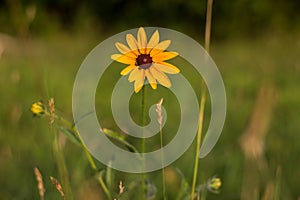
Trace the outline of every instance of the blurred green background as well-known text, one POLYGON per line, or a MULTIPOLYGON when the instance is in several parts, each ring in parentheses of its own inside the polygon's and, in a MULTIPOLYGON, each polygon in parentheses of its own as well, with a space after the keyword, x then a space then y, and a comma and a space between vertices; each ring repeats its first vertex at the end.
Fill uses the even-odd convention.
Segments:
MULTIPOLYGON (((0 199, 39 199, 37 185, 33 170, 36 165, 44 177, 45 186, 47 190, 45 199, 58 199, 59 195, 47 177, 51 176, 58 177, 57 166, 52 149, 53 137, 49 128, 48 119, 33 118, 29 110, 32 103, 39 100, 46 102, 50 97, 54 97, 57 110, 68 119, 72 120, 72 89, 75 76, 83 59, 95 46, 108 37, 125 30, 142 26, 154 26, 170 28, 188 35, 203 44, 205 22, 206 0, 157 0, 147 1, 135 0, 89 1, 75 0, 43 0, 39 1, 29 0, 0 0, 0 115, 0 199)), ((219 1, 215 0, 213 8, 211 54, 223 77, 227 94, 227 116, 223 132, 215 148, 205 159, 200 160, 199 183, 215 175, 221 178, 223 183, 220 194, 209 194, 208 199, 279 199, 294 200, 300 198, 299 184, 300 172, 299 168, 300 160, 300 113, 300 55, 300 1, 245 0, 219 1)), ((94 179, 93 174, 80 148, 62 137, 63 148, 72 189, 75 199, 104 199, 100 188, 94 179)), ((179 168, 191 183, 194 151, 194 144, 173 166, 167 169, 167 189, 170 199, 174 199, 179 186, 180 177, 173 168, 179 168)), ((116 187, 121 178, 127 185, 136 176, 117 172, 116 187)), ((159 189, 160 172, 153 172, 149 174, 159 189)), ((209 105, 206 111, 206 125, 209 118, 209 105)), ((119 71, 112 71, 111 75, 117 75, 119 71)), ((109 121, 108 127, 114 129, 109 121)))

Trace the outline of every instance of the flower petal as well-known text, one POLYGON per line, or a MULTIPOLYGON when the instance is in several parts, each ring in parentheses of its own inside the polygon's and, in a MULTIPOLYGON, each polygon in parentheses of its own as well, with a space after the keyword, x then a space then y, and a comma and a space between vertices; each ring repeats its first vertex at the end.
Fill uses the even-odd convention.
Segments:
POLYGON ((120 74, 124 76, 125 75, 126 75, 135 68, 137 67, 134 65, 130 65, 128 66, 121 71, 120 74))
POLYGON ((129 57, 136 58, 139 53, 137 52, 139 51, 135 51, 130 49, 125 45, 121 43, 117 42, 118 43, 115 43, 116 48, 123 54, 129 57))
POLYGON ((154 64, 156 68, 163 72, 170 74, 176 74, 180 72, 180 70, 176 67, 173 65, 169 63, 163 62, 159 62, 161 63, 153 63, 153 66, 154 64))
POLYGON ((135 81, 137 78, 138 74, 140 71, 141 70, 137 67, 138 68, 133 69, 130 74, 128 78, 128 81, 131 82, 135 81))
POLYGON ((153 61, 156 62, 162 62, 162 61, 171 59, 177 56, 179 54, 176 52, 162 52, 152 57, 153 61))
POLYGON ((119 42, 116 42, 115 45, 117 49, 118 49, 120 53, 125 54, 128 52, 130 52, 130 49, 125 45, 119 42))
POLYGON ((132 34, 127 34, 126 36, 126 40, 128 44, 128 46, 129 46, 131 50, 138 50, 138 45, 136 40, 132 34))
POLYGON ((169 79, 165 74, 155 67, 155 65, 151 67, 150 70, 150 71, 155 79, 162 85, 168 88, 171 87, 171 83, 169 79))
POLYGON ((144 84, 145 74, 145 70, 139 70, 139 71, 136 76, 136 78, 134 84, 134 88, 136 93, 138 93, 142 88, 144 84))
POLYGON ((153 89, 156 89, 157 87, 156 79, 154 78, 149 69, 147 69, 146 71, 145 69, 145 74, 150 84, 153 89))
POLYGON ((158 30, 156 30, 151 37, 147 45, 147 50, 146 54, 149 54, 152 48, 153 48, 158 45, 159 41, 159 34, 158 30))
POLYGON ((119 54, 113 54, 112 56, 111 54, 111 59, 112 59, 118 62, 126 64, 134 64, 135 62, 135 58, 129 57, 125 55, 119 54))
POLYGON ((141 51, 142 50, 143 53, 147 53, 144 51, 146 50, 147 42, 147 38, 146 33, 143 27, 140 27, 138 31, 137 39, 138 43, 138 47, 141 51))
POLYGON ((150 53, 151 57, 152 57, 161 52, 162 52, 168 48, 171 43, 171 40, 167 40, 160 42, 158 45, 154 46, 150 53))

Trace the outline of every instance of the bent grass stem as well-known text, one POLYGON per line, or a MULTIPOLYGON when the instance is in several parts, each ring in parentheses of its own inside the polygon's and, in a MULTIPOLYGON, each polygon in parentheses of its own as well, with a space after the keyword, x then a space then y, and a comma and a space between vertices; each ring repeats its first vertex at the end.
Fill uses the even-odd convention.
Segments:
MULTIPOLYGON (((202 90, 200 107, 199 116, 199 120, 197 138, 196 150, 195 161, 193 177, 192 187, 191 196, 191 200, 193 200, 196 185, 198 168, 199 168, 199 157, 201 142, 202 133, 203 129, 204 113, 205 104, 206 98, 206 93, 205 84, 203 80, 202 85, 202 90)), ((205 31, 205 49, 209 54, 210 48, 211 26, 212 20, 212 12, 213 0, 207 0, 206 22, 205 31)), ((198 198, 200 200, 200 194, 198 198)))
MULTIPOLYGON (((194 167, 193 178, 191 196, 191 200, 195 199, 194 198, 195 187, 196 187, 197 174, 199 166, 199 157, 201 142, 203 128, 204 116, 205 105, 206 97, 206 92, 204 88, 201 96, 201 100, 199 116, 198 130, 197 134, 196 149, 195 162, 194 167)), ((204 83, 203 84, 204 86, 204 83)))

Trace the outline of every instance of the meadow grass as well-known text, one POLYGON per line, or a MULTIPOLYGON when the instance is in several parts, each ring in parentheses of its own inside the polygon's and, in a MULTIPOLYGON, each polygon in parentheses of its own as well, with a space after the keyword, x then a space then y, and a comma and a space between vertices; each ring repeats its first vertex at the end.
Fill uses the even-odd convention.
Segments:
MULTIPOLYGON (((224 129, 219 141, 214 149, 205 159, 201 160, 199 183, 203 183, 216 174, 223 179, 221 194, 208 194, 208 199, 240 199, 244 173, 244 156, 240 146, 239 141, 247 127, 255 104, 255 100, 260 87, 267 82, 275 88, 277 95, 277 103, 274 109, 265 140, 264 157, 268 166, 268 176, 260 173, 258 182, 259 196, 262 198, 268 180, 280 180, 279 199, 295 199, 299 197, 298 186, 300 174, 296 164, 299 160, 300 146, 299 134, 300 130, 299 122, 300 99, 299 92, 300 68, 300 61, 297 53, 300 46, 299 38, 288 34, 267 34, 259 38, 237 38, 225 41, 212 41, 211 54, 219 68, 224 80, 227 94, 228 106, 227 117, 224 129), (277 172, 280 167, 281 173, 277 172)), ((54 97, 57 110, 62 113, 65 118, 72 119, 71 108, 71 97, 74 78, 80 64, 89 51, 101 41, 98 37, 58 33, 50 38, 35 38, 29 41, 23 41, 16 39, 9 40, 0 61, 0 81, 1 101, 0 110, 1 114, 0 123, 0 172, 0 193, 2 199, 39 199, 39 193, 33 170, 36 165, 44 178, 45 199, 59 199, 60 195, 49 179, 50 176, 58 178, 57 165, 52 147, 53 135, 49 128, 48 119, 41 119, 33 118, 29 110, 31 103, 42 99, 46 103, 50 97, 54 97)), ((66 140, 63 147, 63 152, 73 194, 78 199, 98 199, 103 195, 86 158, 81 148, 66 140)), ((192 168, 194 157, 195 143, 185 154, 172 165, 182 171, 188 181, 192 181, 192 168)), ((180 185, 180 175, 172 168, 166 168, 166 188, 169 199, 174 199, 180 185)), ((114 190, 117 195, 119 181, 122 180, 126 188, 135 188, 129 184, 137 177, 125 173, 116 173, 114 190)), ((156 171, 148 174, 161 193, 161 171, 156 171)), ((99 120, 106 119, 103 123, 107 124, 107 128, 118 130, 109 119, 109 111, 99 113, 99 120)), ((107 71, 112 77, 116 77, 122 67, 116 64, 107 71)), ((167 110, 176 107, 176 102, 172 102, 166 97, 163 102, 167 110)), ((108 105, 105 99, 96 96, 99 107, 108 105)), ((171 132, 177 129, 176 124, 170 123, 165 129, 171 132)), ((171 140, 173 136, 164 130, 165 137, 164 142, 171 140)), ((210 112, 205 113, 204 130, 207 126, 210 112)), ((139 116, 140 111, 132 108, 133 118, 139 116)), ((106 168, 102 164, 97 162, 99 168, 106 168)), ((205 109, 209 111, 209 98, 205 109)), ((154 138, 150 143, 156 143, 154 138)), ((132 140, 133 145, 138 141, 132 140)), ((139 100, 132 98, 133 102, 139 100)), ((60 140, 65 140, 63 135, 60 140)))

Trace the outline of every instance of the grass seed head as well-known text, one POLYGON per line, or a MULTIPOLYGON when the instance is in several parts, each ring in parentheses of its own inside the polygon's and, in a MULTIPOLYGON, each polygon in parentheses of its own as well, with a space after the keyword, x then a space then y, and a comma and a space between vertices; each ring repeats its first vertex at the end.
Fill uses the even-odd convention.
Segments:
POLYGON ((38 183, 38 187, 40 198, 41 200, 45 199, 44 198, 45 189, 43 183, 42 176, 38 168, 36 166, 34 169, 34 173, 36 177, 36 179, 38 183))
POLYGON ((55 108, 54 99, 52 98, 50 98, 48 102, 49 110, 49 118, 50 116, 49 120, 49 124, 52 125, 54 123, 55 113, 55 108))
POLYGON ((59 192, 62 197, 66 196, 65 195, 61 185, 57 180, 58 179, 53 178, 55 177, 50 176, 50 179, 53 184, 56 188, 58 192, 59 192))

